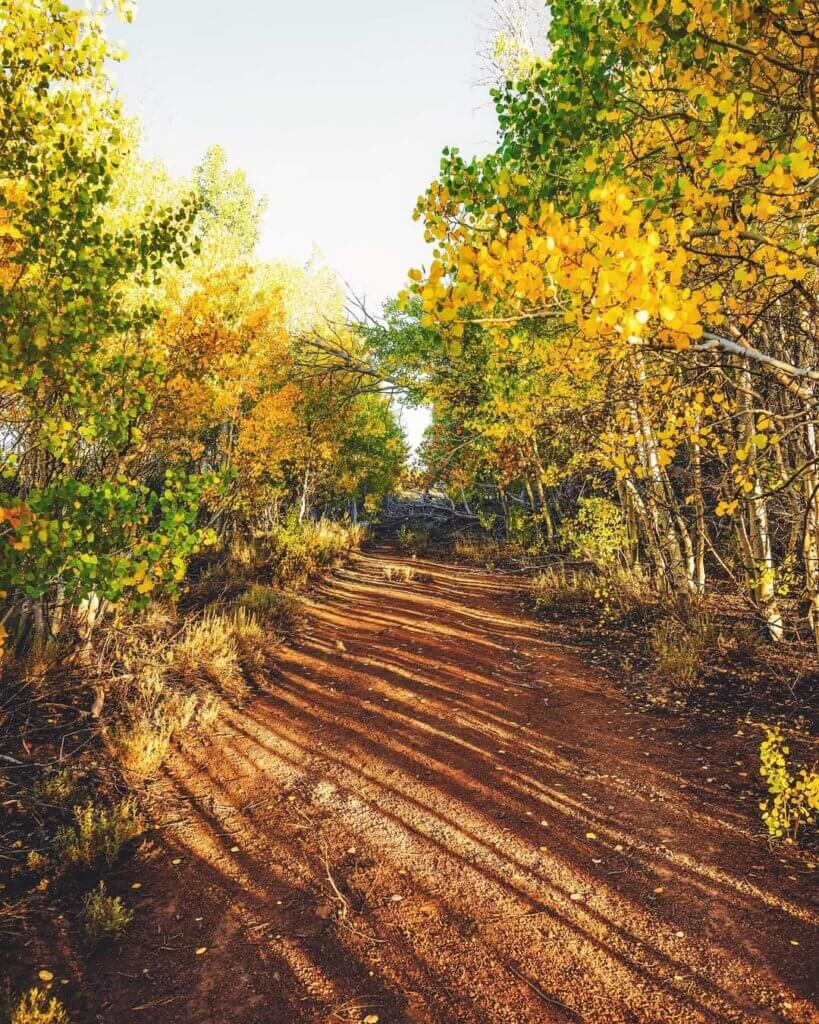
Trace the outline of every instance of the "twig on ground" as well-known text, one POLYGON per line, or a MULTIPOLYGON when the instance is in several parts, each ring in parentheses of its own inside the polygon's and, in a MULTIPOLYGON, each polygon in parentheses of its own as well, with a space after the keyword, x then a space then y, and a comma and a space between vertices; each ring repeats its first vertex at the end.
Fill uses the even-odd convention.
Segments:
POLYGON ((521 980, 544 1001, 561 1009, 571 1016, 580 1020, 587 1019, 577 1011, 567 1006, 555 998, 545 993, 540 987, 511 965, 507 963, 505 965, 510 972, 521 980))

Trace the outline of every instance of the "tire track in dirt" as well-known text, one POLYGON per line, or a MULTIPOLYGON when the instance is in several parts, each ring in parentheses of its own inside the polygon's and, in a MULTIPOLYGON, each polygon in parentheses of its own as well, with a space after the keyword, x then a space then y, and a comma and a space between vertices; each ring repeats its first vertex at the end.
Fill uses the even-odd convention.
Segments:
POLYGON ((121 886, 137 875, 142 883, 137 919, 126 949, 98 961, 84 983, 89 1019, 113 1024, 149 1016, 155 1024, 291 1024, 378 1019, 383 1024, 534 1024, 538 1022, 811 1022, 817 1020, 817 918, 811 874, 761 841, 753 806, 720 785, 746 751, 731 735, 710 736, 707 779, 691 751, 691 724, 635 710, 610 678, 550 643, 548 626, 529 620, 519 607, 516 580, 428 560, 411 561, 380 549, 362 555, 311 594, 309 627, 299 645, 283 650, 256 700, 222 720, 211 741, 177 754, 154 796, 165 825, 143 860, 122 870, 121 886), (384 569, 409 562, 417 575, 412 581, 387 580, 384 569))

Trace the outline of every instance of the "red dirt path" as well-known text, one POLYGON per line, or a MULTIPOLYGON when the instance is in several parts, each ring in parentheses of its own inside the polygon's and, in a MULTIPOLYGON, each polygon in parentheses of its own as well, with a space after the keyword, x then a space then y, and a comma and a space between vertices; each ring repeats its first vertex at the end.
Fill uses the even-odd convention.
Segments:
POLYGON ((763 841, 753 799, 739 800, 736 772, 751 769, 757 737, 699 733, 697 723, 636 710, 613 680, 561 649, 545 626, 522 613, 511 578, 377 551, 362 555, 309 597, 309 629, 296 649, 283 649, 255 701, 219 722, 211 742, 177 755, 155 795, 163 823, 146 854, 123 869, 114 885, 136 908, 136 920, 118 951, 99 957, 80 981, 88 1020, 118 1024, 305 1024, 373 1020, 386 1024, 533 1024, 537 1022, 675 1022, 818 1021, 816 871, 763 841), (422 580, 387 581, 384 566, 412 564, 422 580))

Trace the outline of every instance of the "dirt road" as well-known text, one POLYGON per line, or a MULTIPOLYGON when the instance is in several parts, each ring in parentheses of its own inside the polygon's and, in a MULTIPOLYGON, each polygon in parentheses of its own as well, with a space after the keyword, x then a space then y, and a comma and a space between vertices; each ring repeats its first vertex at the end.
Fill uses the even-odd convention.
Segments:
POLYGON ((753 796, 755 735, 703 734, 692 722, 638 710, 613 680, 561 647, 547 625, 526 618, 512 579, 376 550, 360 556, 311 595, 308 631, 296 648, 282 650, 252 705, 219 721, 211 741, 176 757, 155 796, 164 822, 155 841, 111 883, 136 909, 136 921, 117 952, 101 955, 79 983, 89 1020, 120 1024, 292 1024, 358 1020, 382 1024, 817 1021, 817 874, 762 839, 753 796), (385 567, 411 565, 417 578, 387 580, 385 567))

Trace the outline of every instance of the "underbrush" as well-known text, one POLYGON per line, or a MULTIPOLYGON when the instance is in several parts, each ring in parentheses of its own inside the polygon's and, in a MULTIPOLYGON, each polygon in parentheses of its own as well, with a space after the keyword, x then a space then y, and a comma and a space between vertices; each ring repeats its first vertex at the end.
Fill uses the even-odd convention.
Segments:
POLYGON ((709 659, 715 652, 718 639, 717 629, 713 621, 703 612, 690 612, 682 618, 668 615, 658 619, 650 629, 648 635, 648 647, 653 660, 654 671, 659 679, 682 689, 690 688, 697 683, 709 659))
POLYGON ((104 882, 100 881, 97 887, 88 893, 83 899, 82 922, 82 934, 86 944, 93 947, 107 941, 119 938, 125 930, 133 917, 133 912, 125 907, 120 897, 109 896, 104 882))
POLYGON ((366 531, 362 526, 341 524, 329 521, 276 526, 266 533, 233 540, 224 551, 213 553, 208 569, 191 588, 191 596, 203 604, 237 597, 254 583, 286 589, 297 589, 314 576, 340 563, 343 558, 362 545, 366 531))
POLYGON ((516 566, 525 567, 534 562, 536 555, 534 549, 529 548, 517 539, 500 539, 487 534, 468 533, 457 537, 453 540, 452 549, 456 557, 470 564, 490 571, 497 568, 516 566))
POLYGON ((238 605, 248 616, 279 636, 288 637, 296 636, 304 624, 304 610, 302 604, 295 595, 268 587, 253 584, 239 600, 238 605))
POLYGON ((816 764, 809 768, 805 765, 794 765, 791 758, 791 752, 781 728, 765 726, 765 737, 760 746, 760 774, 764 780, 768 795, 760 804, 763 819, 770 835, 776 838, 788 837, 792 840, 796 839, 801 829, 806 828, 815 830, 819 820, 819 771, 816 764))
POLYGON ((111 867, 118 859, 124 845, 144 831, 144 824, 138 812, 135 799, 128 797, 108 807, 89 801, 73 808, 73 820, 68 824, 60 827, 54 836, 53 845, 54 854, 60 864, 70 867, 91 868, 101 863, 111 867))
POLYGON ((32 988, 26 992, 4 1009, 0 1005, 0 1022, 11 1024, 71 1024, 68 1015, 62 1004, 52 995, 38 988, 32 988))
POLYGON ((404 552, 416 555, 423 554, 428 550, 432 536, 431 528, 421 525, 410 526, 404 525, 399 528, 396 533, 396 541, 400 550, 404 552))
POLYGON ((535 609, 547 615, 566 607, 573 608, 581 607, 587 610, 597 608, 600 603, 600 594, 597 580, 589 573, 558 564, 549 567, 535 577, 531 585, 532 593, 535 609))
MULTIPOLYGON (((595 660, 610 664, 626 691, 641 705, 662 713, 672 709, 694 715, 698 721, 736 723, 738 737, 748 732, 748 724, 765 732, 759 751, 759 773, 767 793, 759 804, 762 822, 771 837, 815 849, 819 836, 819 770, 810 757, 815 750, 815 723, 806 712, 815 689, 815 652, 790 645, 766 644, 762 624, 748 617, 747 609, 722 599, 675 601, 661 598, 640 574, 616 567, 573 566, 558 562, 537 575, 530 583, 530 601, 537 613, 567 629, 579 647, 592 649, 595 660), (791 722, 787 734, 802 753, 791 756, 784 727, 765 725, 772 714, 791 722)), ((746 754, 753 761, 756 752, 746 754)))
POLYGON ((646 623, 657 613, 658 601, 640 571, 614 567, 602 572, 589 565, 568 565, 563 562, 556 562, 535 575, 531 587, 534 604, 537 611, 546 615, 559 614, 563 609, 613 621, 646 623))
MULTIPOLYGON (((35 908, 46 898, 55 906, 71 891, 78 902, 93 873, 99 881, 147 830, 142 789, 160 773, 175 748, 205 734, 226 706, 241 706, 266 677, 280 643, 300 633, 305 614, 296 590, 315 575, 334 566, 363 541, 363 528, 321 523, 279 529, 208 552, 193 568, 178 606, 155 599, 139 610, 110 606, 95 627, 91 644, 71 645, 72 636, 4 664, 4 699, 0 714, 0 751, 20 768, 0 778, 5 813, 3 843, 9 854, 3 862, 0 895, 0 961, 25 941, 35 908)), ((83 899, 76 930, 88 948, 121 935, 132 915, 119 898, 107 894, 104 878, 83 899)), ((62 1024, 64 1010, 47 994, 34 989, 0 1012, 0 1022, 62 1024)))

